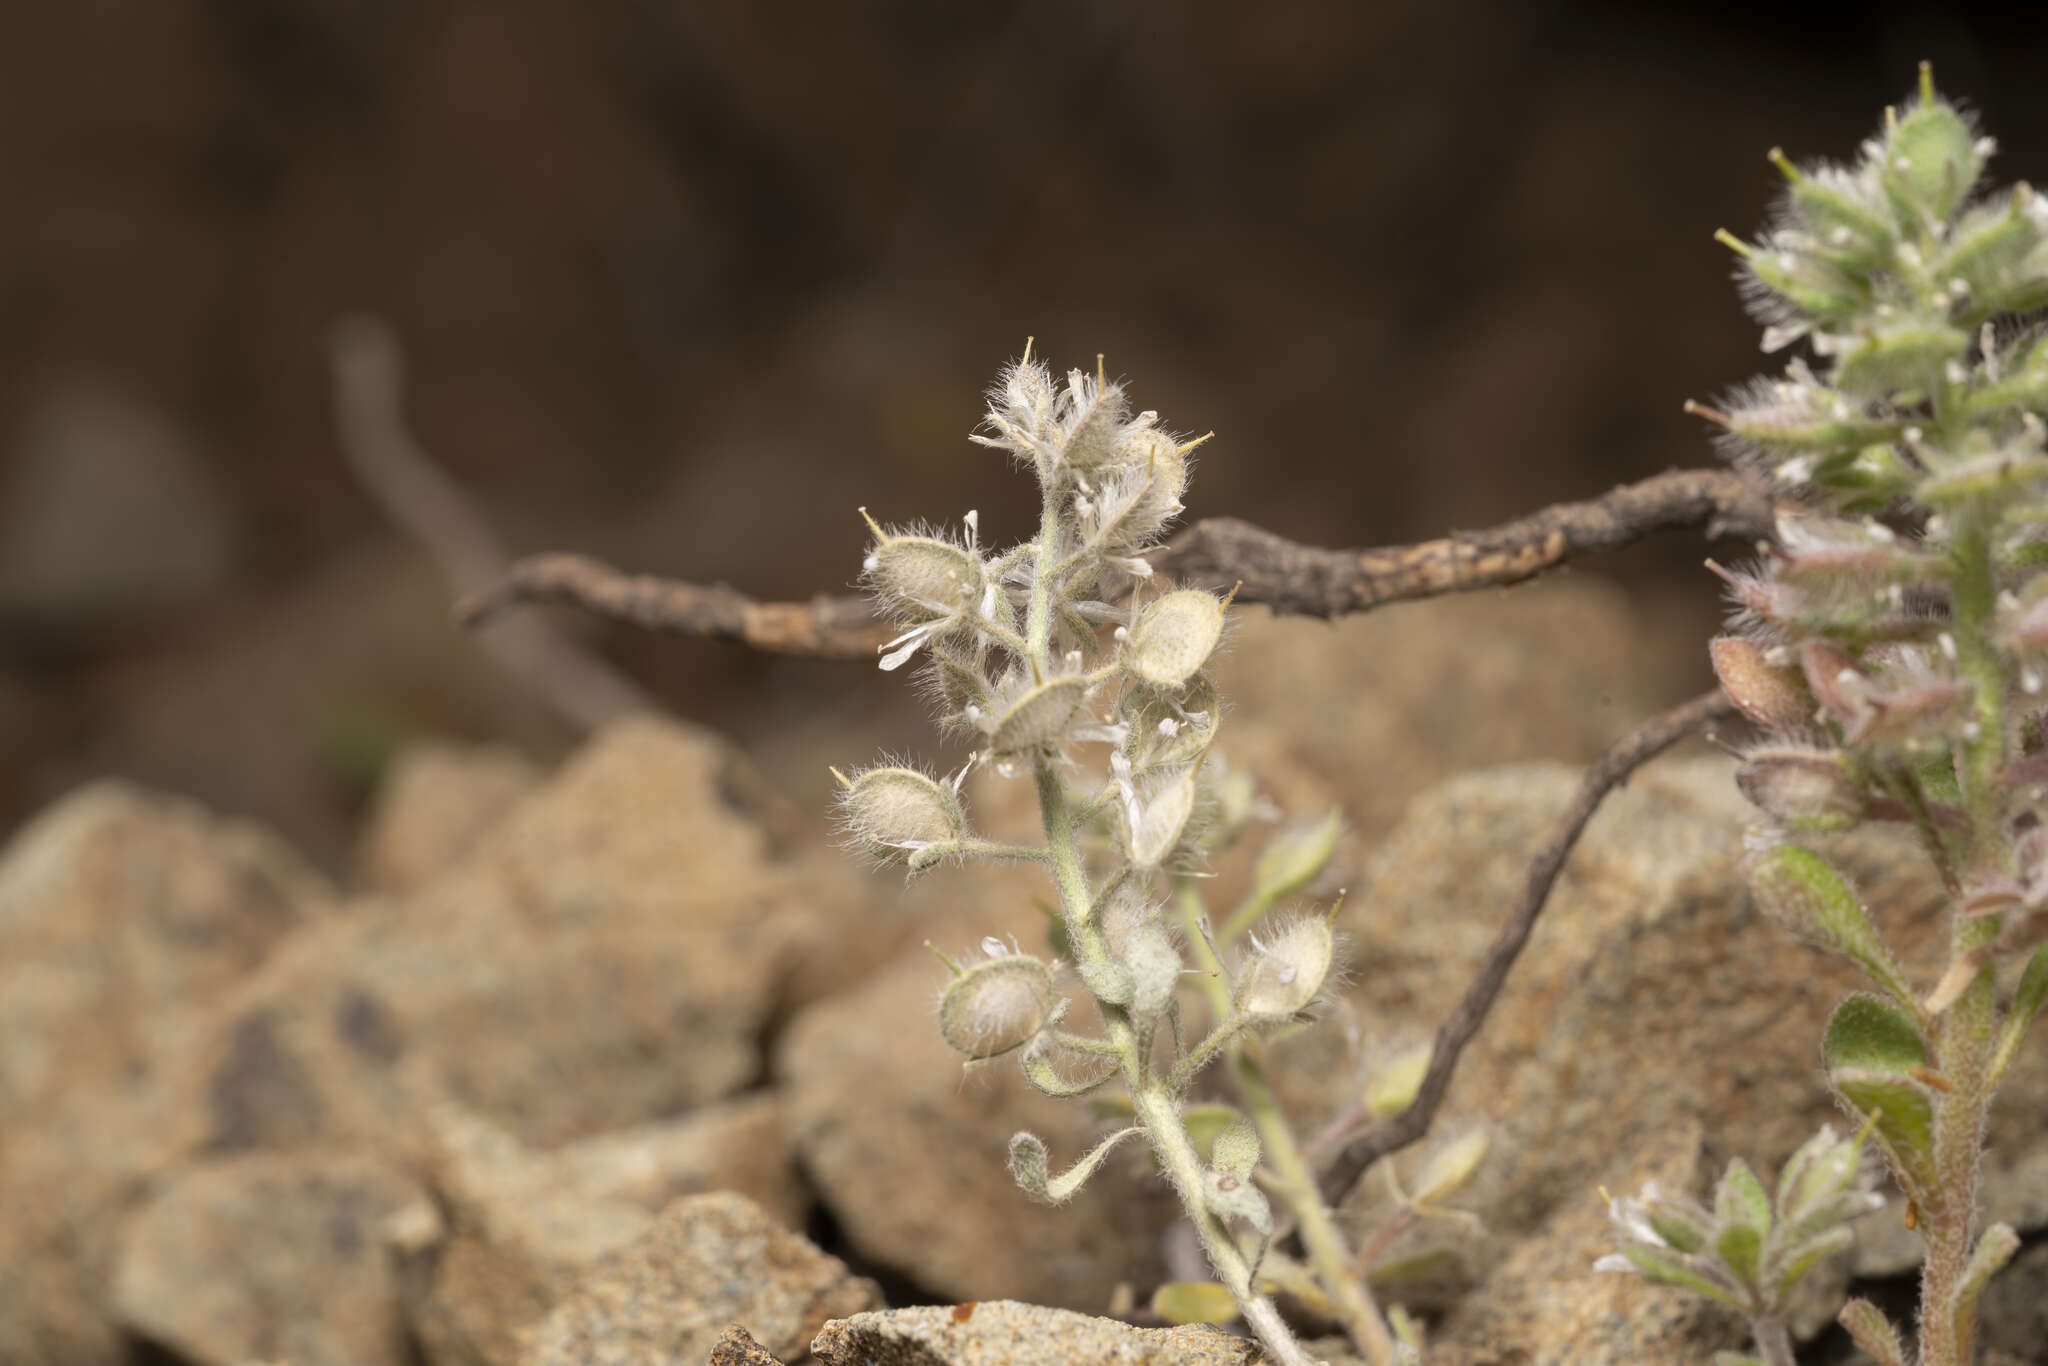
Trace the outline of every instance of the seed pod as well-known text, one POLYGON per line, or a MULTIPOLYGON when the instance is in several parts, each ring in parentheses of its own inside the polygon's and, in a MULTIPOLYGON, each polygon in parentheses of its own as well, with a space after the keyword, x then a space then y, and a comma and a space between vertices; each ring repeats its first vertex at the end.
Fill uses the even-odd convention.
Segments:
POLYGON ((971 1058, 983 1059, 1009 1052, 1032 1040, 1046 1024, 1055 1003, 1052 973, 1044 962, 1027 954, 1008 953, 974 963, 952 980, 941 999, 939 1017, 941 1034, 948 1044, 971 1058))
POLYGON ((858 773, 841 794, 841 803, 847 827, 863 850, 875 857, 894 862, 906 861, 918 851, 955 842, 964 830, 964 818, 958 798, 951 788, 915 770, 901 767, 880 767, 858 773))
POLYGON ((1178 688, 1192 679, 1212 654, 1221 637, 1224 618, 1223 604, 1207 591, 1189 589, 1167 594, 1145 608, 1130 634, 1128 668, 1139 680, 1157 687, 1178 688))
POLYGON ((971 605, 982 593, 983 572, 979 558, 963 547, 933 537, 891 534, 877 530, 877 541, 867 560, 869 582, 892 616, 907 623, 947 618, 971 605))
POLYGON ((1105 494, 1105 503, 1116 510, 1103 532, 1104 547, 1114 553, 1124 553, 1151 543, 1182 508, 1181 497, 1187 486, 1187 461, 1171 437, 1153 428, 1143 428, 1129 434, 1116 448, 1112 462, 1120 467, 1116 495, 1105 494))
POLYGON ((1285 1019, 1300 1013, 1314 1000, 1330 971, 1334 956, 1334 935, 1327 920, 1319 914, 1298 919, 1277 930, 1269 942, 1261 945, 1254 939, 1254 952, 1245 966, 1238 985, 1236 1005, 1240 1012, 1258 1018, 1285 1019))
POLYGON ((997 755, 1007 755, 1033 749, 1062 737, 1080 710, 1090 690, 1089 682, 1080 675, 1051 679, 1023 693, 991 724, 989 751, 997 755))
POLYGON ((1765 814, 1792 830, 1804 833, 1825 833, 1849 829, 1863 818, 1868 807, 1865 790, 1841 752, 1779 747, 1753 751, 1738 769, 1735 778, 1742 793, 1765 814))

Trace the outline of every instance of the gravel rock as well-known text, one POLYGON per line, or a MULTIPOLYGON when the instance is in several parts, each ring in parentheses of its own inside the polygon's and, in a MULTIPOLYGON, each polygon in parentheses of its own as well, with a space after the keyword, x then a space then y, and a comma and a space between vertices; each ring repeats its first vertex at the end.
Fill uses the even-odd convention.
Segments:
POLYGON ((684 1197, 668 1207, 642 1237, 597 1259, 528 1336, 525 1366, 656 1366, 704 1360, 728 1323, 740 1323, 775 1355, 796 1356, 827 1321, 880 1306, 880 1290, 787 1229, 741 1195, 717 1193, 684 1197))
POLYGON ((506 746, 463 746, 428 742, 401 751, 386 772, 357 851, 357 880, 364 889, 388 894, 413 890, 447 871, 468 854, 482 836, 520 800, 535 790, 542 781, 539 769, 521 753, 506 746))
POLYGON ((1074 1363, 1131 1363, 1138 1366, 1255 1366, 1266 1359, 1255 1343, 1204 1325, 1142 1330, 1111 1319, 1013 1301, 989 1301, 869 1312, 831 1323, 811 1342, 811 1351, 824 1366, 1070 1366, 1074 1363))
POLYGON ((406 1176, 382 1163, 350 1153, 251 1154, 193 1166, 171 1181, 125 1223, 111 1289, 112 1310, 124 1327, 200 1366, 230 1366, 258 1357, 273 1357, 302 1366, 406 1366, 409 1350, 387 1247, 386 1225, 396 1216, 432 1217, 422 1190, 406 1176))

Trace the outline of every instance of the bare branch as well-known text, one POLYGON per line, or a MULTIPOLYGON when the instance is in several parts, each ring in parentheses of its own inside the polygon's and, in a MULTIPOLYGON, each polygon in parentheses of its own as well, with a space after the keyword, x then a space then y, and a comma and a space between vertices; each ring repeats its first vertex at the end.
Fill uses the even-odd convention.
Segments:
MULTIPOLYGON (((341 444, 359 478, 391 518, 431 556, 453 596, 477 593, 505 579, 512 569, 489 526, 462 490, 433 463, 405 426, 401 410, 401 355, 389 328, 374 318, 354 317, 335 325, 331 339, 333 398, 341 444)), ((534 690, 580 728, 594 729, 622 715, 662 710, 646 693, 606 662, 539 620, 504 621, 477 635, 480 646, 504 671, 534 690)))
POLYGON ((1334 1207, 1375 1162, 1417 1141, 1427 1132, 1444 1097, 1460 1056, 1482 1026, 1576 842, 1607 794, 1646 762, 1702 726, 1735 715, 1733 705, 1718 688, 1648 720, 1601 754, 1586 772, 1569 810, 1532 862, 1523 899, 1499 931, 1487 957, 1456 1008, 1438 1030, 1429 1066, 1415 1100, 1404 1111, 1344 1146, 1322 1178, 1324 1194, 1334 1207))
POLYGON ((1156 571, 1226 583, 1243 580, 1238 600, 1264 603, 1276 612, 1330 617, 1369 610, 1389 603, 1520 582, 1590 553, 1622 548, 1660 530, 1703 526, 1709 537, 1728 535, 1756 539, 1774 535, 1771 500, 1735 470, 1674 470, 1614 489, 1592 500, 1558 504, 1497 527, 1404 546, 1347 551, 1301 546, 1235 518, 1210 518, 1184 529, 1152 560, 1156 571))
MULTIPOLYGON (((1191 525, 1153 555, 1155 569, 1175 576, 1224 584, 1242 581, 1237 601, 1263 603, 1275 611, 1328 617, 1366 611, 1393 602, 1516 583, 1590 553, 1620 548, 1661 530, 1702 526, 1709 536, 1771 537, 1773 504, 1734 470, 1671 471, 1582 502, 1560 504, 1495 528, 1399 547, 1343 551, 1299 545, 1237 518, 1213 518, 1191 525)), ((457 613, 467 625, 479 625, 520 602, 562 602, 648 627, 737 641, 762 650, 834 657, 868 656, 894 630, 874 618, 864 597, 823 595, 801 603, 759 602, 724 585, 706 587, 648 576, 632 576, 580 555, 548 554, 519 561, 501 580, 463 602, 457 613)))
POLYGON ((843 658, 868 657, 895 631, 874 615, 866 597, 820 595, 806 603, 759 602, 725 585, 701 586, 654 576, 627 574, 585 556, 552 552, 517 561, 500 581, 457 605, 457 619, 471 628, 487 622, 512 605, 527 602, 564 603, 650 628, 733 640, 764 651, 843 658))

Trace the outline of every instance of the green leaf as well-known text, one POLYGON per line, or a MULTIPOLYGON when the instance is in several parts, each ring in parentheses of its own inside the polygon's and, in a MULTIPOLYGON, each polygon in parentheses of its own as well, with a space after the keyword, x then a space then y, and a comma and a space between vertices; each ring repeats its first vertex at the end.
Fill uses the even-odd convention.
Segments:
POLYGON ((1851 1299, 1839 1313, 1838 1320, 1854 1341, 1881 1366, 1907 1366, 1908 1360, 1904 1346, 1896 1328, 1876 1305, 1866 1299, 1851 1299))
POLYGON ((2010 1226, 1998 1222, 1987 1229, 1972 1252, 1957 1290, 1953 1310, 1953 1321, 1962 1341, 1969 1341, 1969 1330, 1981 1292, 1992 1276, 2010 1262, 2021 1244, 2018 1236, 2010 1226))
POLYGON ((1822 1259, 1851 1246, 1855 1239, 1851 1228, 1838 1224, 1821 1234, 1780 1252, 1781 1266, 1777 1269, 1775 1293, 1781 1299, 1803 1275, 1822 1259))
POLYGON ((1926 1065, 1927 1048, 1914 1017, 1902 1006, 1871 994, 1858 992, 1846 997, 1832 1014, 1824 1035, 1823 1058, 1830 1071, 1843 1067, 1905 1076, 1926 1065))
POLYGON ((1654 1282, 1692 1290, 1737 1308, 1743 1307, 1729 1291, 1678 1260, 1638 1242, 1631 1242, 1622 1247, 1622 1253, 1643 1277, 1654 1282))
POLYGON ((1048 1204, 1063 1204, 1080 1189, 1121 1140, 1143 1130, 1133 1126, 1114 1133, 1101 1141, 1065 1172, 1055 1177, 1048 1177, 1048 1154, 1043 1142, 1026 1131, 1013 1135, 1009 1152, 1009 1168, 1019 1187, 1034 1200, 1048 1204))
POLYGON ((1240 1312, 1236 1301, 1227 1287, 1212 1281, 1166 1282, 1157 1288, 1150 1302, 1151 1310, 1175 1326, 1194 1324, 1225 1325, 1235 1320, 1240 1312))
POLYGON ((1213 1169, 1231 1174, 1242 1179, 1249 1179, 1261 1156, 1262 1148, 1255 1126, 1249 1118, 1240 1117, 1233 1120, 1216 1133, 1211 1145, 1209 1162, 1213 1169))
POLYGON ((1768 1232, 1771 1221, 1771 1200, 1761 1182, 1745 1161, 1738 1157, 1731 1160, 1718 1187, 1716 1217, 1723 1224, 1742 1224, 1754 1229, 1760 1234, 1768 1232))
POLYGON ((1754 1288, 1757 1284, 1757 1275, 1764 1237, 1756 1227, 1742 1223, 1724 1225, 1717 1233, 1715 1240, 1715 1255, 1741 1284, 1754 1288))
POLYGON ((1258 858, 1254 873, 1254 894, 1270 905, 1302 890, 1320 874, 1336 850, 1342 827, 1340 811, 1332 809, 1323 819, 1312 825, 1282 832, 1269 841, 1258 858))
POLYGON ((2043 945, 2034 952, 2022 972, 2010 1010, 2000 1030, 1994 1050, 1990 1073, 1993 1085, 2000 1079, 2017 1052, 2029 1028, 2048 1003, 2048 945, 2043 945))
POLYGON ((1876 1114, 1876 1134, 1909 1194, 1935 1189, 1937 1182, 1933 1151, 1934 1103, 1926 1087, 1909 1078, 1867 1069, 1843 1068, 1830 1070, 1829 1082, 1846 1104, 1867 1117, 1876 1114))
POLYGON ((1879 987, 1903 1004, 1916 1001, 1910 982, 1879 936, 1848 882, 1824 858, 1799 846, 1782 843, 1751 860, 1748 872, 1753 895, 1764 913, 1799 938, 1837 952, 1857 963, 1879 987))

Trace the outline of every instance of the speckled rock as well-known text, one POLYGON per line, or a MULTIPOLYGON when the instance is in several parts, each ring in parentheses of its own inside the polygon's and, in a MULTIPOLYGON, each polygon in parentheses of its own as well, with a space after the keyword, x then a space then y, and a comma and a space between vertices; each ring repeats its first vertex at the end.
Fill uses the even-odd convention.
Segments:
POLYGON ((29 1366, 113 1361, 123 1350, 101 1306, 119 1213, 150 1179, 201 1137, 201 1128, 172 1083, 213 999, 259 969, 295 932, 331 920, 334 902, 330 886, 278 840, 257 828, 121 782, 100 782, 72 794, 20 829, 0 856, 0 1091, 0 1295, 0 1360, 29 1366))
POLYGON ((1370 845, 1398 821, 1411 797, 1460 772, 1535 759, 1587 761, 1661 703, 1641 665, 1641 629, 1619 589, 1595 578, 1545 580, 1505 594, 1474 594, 1399 605, 1335 624, 1253 608, 1233 613, 1228 643, 1211 670, 1229 709, 1219 744, 1231 761, 1247 764, 1296 814, 1313 815, 1333 801, 1341 805, 1355 837, 1370 845))
MULTIPOLYGON (((1518 1243, 1494 1271, 1480 1291, 1464 1298, 1428 1341, 1430 1366, 1488 1366, 1510 1360, 1521 1366, 1641 1366, 1645 1363, 1705 1362, 1716 1350, 1746 1348, 1746 1332, 1738 1314, 1705 1298, 1649 1284, 1635 1275, 1593 1272, 1592 1261, 1615 1246, 1605 1206, 1589 1192, 1580 1192, 1537 1237, 1518 1243)), ((1673 1190, 1703 1190, 1713 1174, 1703 1158, 1697 1125, 1646 1142, 1638 1156, 1617 1162, 1618 1189, 1633 1190, 1650 1178, 1673 1190)))
POLYGON ((857 1314, 881 1304, 879 1289, 786 1228, 741 1195, 716 1193, 683 1197, 664 1210, 655 1225, 634 1242, 599 1257, 526 1338, 525 1366, 656 1366, 704 1360, 727 1324, 739 1322, 775 1355, 794 1356, 829 1319, 857 1314))
POLYGON ((811 1351, 824 1366, 1070 1366, 1074 1363, 1129 1363, 1133 1366, 1255 1366, 1266 1359, 1254 1342, 1203 1325, 1165 1329, 1138 1329, 1118 1321, 1039 1305, 1009 1301, 986 1301, 862 1313, 830 1324, 811 1342, 811 1351))
POLYGON ((742 1326, 730 1325, 721 1334, 713 1346, 707 1361, 707 1366, 784 1366, 782 1360, 766 1349, 742 1326))
POLYGON ((405 1366, 409 1350, 386 1244, 386 1225, 395 1217, 424 1205, 426 1196, 413 1181, 385 1164, 347 1153, 252 1154, 198 1165, 180 1174, 126 1221, 111 1287, 111 1308, 125 1328, 199 1366, 232 1366, 258 1356, 271 1356, 302 1366, 405 1366))
POLYGON ((655 1225, 658 1211, 681 1194, 734 1189, 755 1199, 787 1228, 800 1226, 805 1202, 776 1096, 763 1093, 703 1108, 683 1118, 607 1134, 550 1152, 533 1151, 495 1126, 449 1102, 432 1107, 428 1174, 450 1221, 442 1236, 406 1248, 401 1257, 407 1314, 436 1366, 473 1363, 507 1366, 518 1358, 519 1333, 542 1317, 597 1257, 636 1240, 655 1225))
POLYGON ((107 780, 78 790, 23 827, 0 853, 0 982, 0 1113, 24 1117, 59 1092, 149 1067, 186 1038, 194 1007, 247 975, 291 932, 326 916, 335 905, 329 885, 272 835, 248 824, 215 816, 193 803, 107 780))
MULTIPOLYGON (((806 1169, 852 1244, 868 1257, 905 1272, 924 1288, 957 1298, 1008 1297, 1099 1310, 1117 1280, 1149 1285, 1160 1278, 1159 1237, 1178 1209, 1138 1144, 1114 1155, 1071 1203, 1056 1209, 1034 1204, 1019 1191, 1006 1168, 1009 1136, 1025 1128, 1045 1139, 1058 1166, 1080 1155, 1099 1135, 1084 1105, 1049 1099, 1029 1088, 1012 1057, 1002 1057, 963 1074, 963 1059, 939 1038, 935 1004, 947 970, 920 946, 854 990, 807 1009, 782 1038, 776 1067, 786 1086, 792 1129, 806 1169)), ((955 919, 951 932, 968 945, 985 934, 1043 943, 1044 917, 1029 905, 955 919)))
POLYGON ((543 778, 536 764, 507 746, 461 746, 435 741, 412 746, 400 753, 386 771, 357 848, 356 880, 363 889, 389 894, 414 889, 451 869, 511 807, 538 787, 543 778))
MULTIPOLYGON (((1578 847, 1487 1023, 1463 1059, 1438 1122, 1439 1134, 1481 1120, 1496 1123, 1490 1158, 1459 1203, 1487 1220, 1489 1239, 1421 1228, 1393 1247, 1395 1257, 1447 1242, 1462 1255, 1468 1275, 1484 1277, 1499 1247, 1552 1236, 1552 1221, 1577 1214, 1595 1185, 1623 1183, 1630 1160, 1656 1137, 1697 1123, 1709 1148, 1772 1171, 1822 1123, 1841 1118, 1818 1077, 1818 1043, 1831 1006, 1858 983, 1853 968, 1797 944, 1753 910, 1736 867, 1750 811, 1735 792, 1725 759, 1660 761, 1611 798, 1578 847)), ((1418 798, 1371 865, 1367 894, 1351 899, 1341 916, 1355 976, 1348 1000, 1369 1058, 1377 1040, 1426 1037, 1463 989, 1522 890, 1529 857, 1570 801, 1578 774, 1545 764, 1490 771, 1450 781, 1418 798)), ((1834 852, 1871 901, 1874 915, 1919 981, 1932 982, 1942 943, 1936 879, 1911 844, 1881 832, 1841 841, 1834 852)), ((1993 1111, 1985 1193, 1991 1217, 2038 1221, 2040 1192, 2026 1190, 2048 1135, 2048 1049, 2029 1047, 2007 1078, 1993 1111)), ((1360 1068, 1336 1030, 1311 1031, 1273 1051, 1274 1069, 1299 1124, 1313 1132, 1346 1097, 1360 1068)), ((1385 1216, 1382 1183, 1364 1181, 1346 1211, 1363 1228, 1385 1216)))

